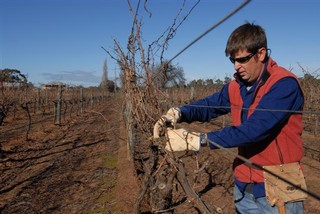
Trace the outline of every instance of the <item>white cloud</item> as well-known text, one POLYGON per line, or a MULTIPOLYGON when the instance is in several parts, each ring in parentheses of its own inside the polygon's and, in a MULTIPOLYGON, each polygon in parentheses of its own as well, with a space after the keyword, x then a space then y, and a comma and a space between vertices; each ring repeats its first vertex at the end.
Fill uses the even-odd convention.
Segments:
POLYGON ((55 81, 63 82, 67 84, 79 85, 88 86, 96 86, 100 84, 101 78, 100 76, 97 76, 95 71, 85 71, 77 70, 75 71, 63 71, 56 73, 42 73, 42 74, 48 82, 57 82, 55 81))

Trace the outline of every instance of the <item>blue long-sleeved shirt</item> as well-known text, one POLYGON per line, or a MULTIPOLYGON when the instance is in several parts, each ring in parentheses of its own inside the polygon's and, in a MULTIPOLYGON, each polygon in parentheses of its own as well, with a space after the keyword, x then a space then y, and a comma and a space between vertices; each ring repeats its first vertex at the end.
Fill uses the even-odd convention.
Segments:
MULTIPOLYGON (((297 81, 293 78, 288 77, 282 79, 273 85, 269 92, 264 95, 257 107, 257 109, 247 120, 247 110, 243 110, 242 119, 242 124, 239 126, 232 126, 226 127, 220 130, 207 133, 208 139, 213 141, 226 148, 237 147, 259 142, 267 138, 272 134, 272 130, 286 121, 286 119, 293 113, 289 111, 300 111, 304 101, 303 96, 297 81)), ((194 121, 207 122, 212 119, 230 112, 230 105, 228 91, 228 83, 218 92, 212 95, 184 106, 180 107, 182 117, 180 122, 187 122, 189 123, 194 121)), ((252 103, 254 91, 256 86, 251 87, 251 89, 247 91, 245 84, 241 84, 241 95, 244 102, 243 108, 249 108, 249 105, 252 103)))

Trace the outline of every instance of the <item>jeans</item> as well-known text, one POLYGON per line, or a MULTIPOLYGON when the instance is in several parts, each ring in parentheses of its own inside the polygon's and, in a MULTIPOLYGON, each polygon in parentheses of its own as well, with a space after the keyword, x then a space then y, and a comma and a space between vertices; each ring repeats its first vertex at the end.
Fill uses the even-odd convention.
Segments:
MULTIPOLYGON (((237 185, 235 185, 234 192, 234 200, 237 214, 278 214, 278 208, 277 206, 273 206, 273 207, 269 204, 266 198, 266 197, 255 198, 252 193, 245 192, 241 193, 242 192, 238 189, 237 185)), ((286 214, 303 214, 303 202, 293 202, 291 203, 287 203, 285 204, 286 210, 286 214)))

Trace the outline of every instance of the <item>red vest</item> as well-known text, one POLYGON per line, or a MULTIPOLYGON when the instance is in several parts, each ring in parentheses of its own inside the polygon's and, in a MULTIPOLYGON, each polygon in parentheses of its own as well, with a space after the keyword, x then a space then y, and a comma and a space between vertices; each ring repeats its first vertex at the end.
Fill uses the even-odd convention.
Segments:
MULTIPOLYGON (((288 163, 300 161, 303 156, 303 144, 301 139, 301 135, 303 130, 302 123, 302 114, 292 114, 278 133, 274 133, 275 137, 264 143, 254 143, 250 145, 241 147, 238 148, 238 154, 261 166, 268 165, 278 165, 284 163, 288 163)), ((254 112, 254 108, 259 104, 260 100, 270 89, 276 82, 283 78, 288 77, 296 78, 292 73, 283 68, 278 66, 270 57, 267 70, 258 85, 254 96, 254 100, 248 112, 248 118, 254 112)), ((264 182, 262 170, 256 169, 246 165, 240 159, 236 158, 234 161, 233 166, 235 176, 239 181, 247 183, 258 182, 264 182)), ((243 103, 240 93, 239 85, 234 79, 229 85, 229 95, 231 106, 231 113, 234 126, 237 126, 241 124, 241 114, 243 103)))

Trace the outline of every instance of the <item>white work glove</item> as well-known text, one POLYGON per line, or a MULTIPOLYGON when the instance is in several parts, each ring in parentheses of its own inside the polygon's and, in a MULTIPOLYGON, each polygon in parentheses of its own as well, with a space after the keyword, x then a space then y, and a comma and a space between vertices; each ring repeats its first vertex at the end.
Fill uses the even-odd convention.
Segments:
POLYGON ((192 132, 188 132, 187 130, 183 129, 182 128, 178 129, 167 128, 167 134, 168 140, 165 149, 170 152, 183 151, 189 150, 198 151, 200 150, 200 133, 192 132))
POLYGON ((163 116, 158 120, 154 126, 153 132, 153 136, 155 140, 161 136, 164 136, 165 133, 164 132, 166 126, 171 126, 175 127, 176 123, 180 121, 181 117, 181 113, 179 108, 175 107, 173 107, 169 109, 165 115, 161 115, 163 116))
POLYGON ((166 114, 161 117, 166 119, 165 120, 166 124, 171 124, 171 126, 175 127, 176 123, 180 122, 181 118, 181 112, 179 108, 177 107, 173 107, 169 109, 166 114))

